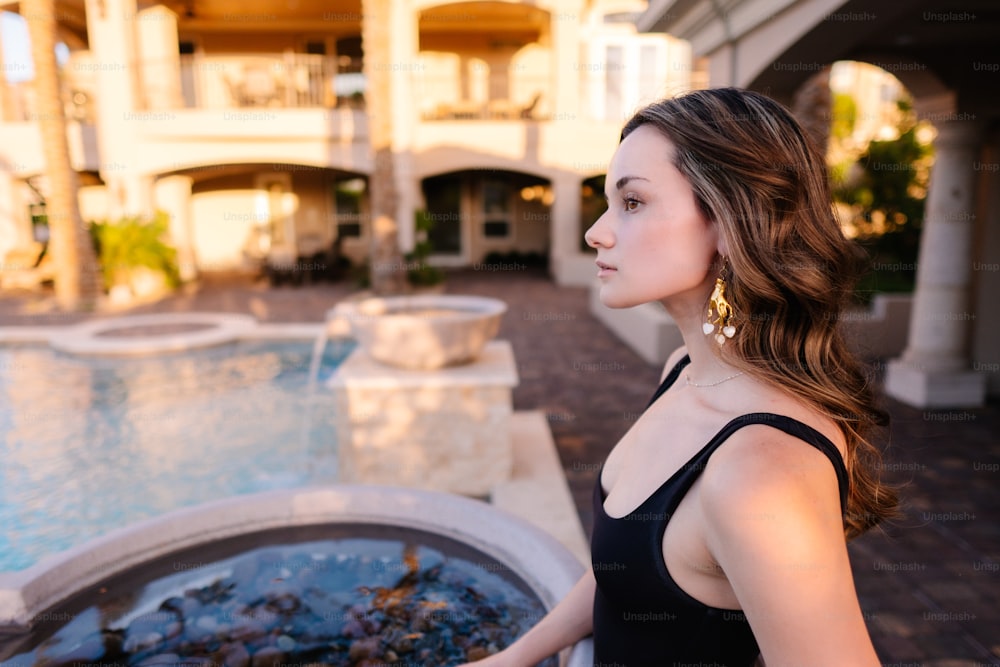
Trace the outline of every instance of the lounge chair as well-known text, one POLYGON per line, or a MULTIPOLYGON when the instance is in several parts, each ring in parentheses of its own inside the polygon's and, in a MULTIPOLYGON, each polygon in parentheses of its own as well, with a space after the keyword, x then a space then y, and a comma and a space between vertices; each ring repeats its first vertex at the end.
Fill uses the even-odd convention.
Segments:
POLYGON ((49 254, 45 253, 45 246, 39 242, 34 242, 29 245, 17 247, 7 252, 0 267, 0 289, 21 289, 36 290, 40 288, 44 282, 51 281, 55 279, 55 267, 49 254))

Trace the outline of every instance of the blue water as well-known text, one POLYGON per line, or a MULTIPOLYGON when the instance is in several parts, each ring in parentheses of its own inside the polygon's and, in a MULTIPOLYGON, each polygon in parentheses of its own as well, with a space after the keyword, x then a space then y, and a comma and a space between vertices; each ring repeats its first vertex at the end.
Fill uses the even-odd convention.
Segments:
MULTIPOLYGON (((174 573, 164 575, 147 574, 142 583, 125 585, 110 580, 106 594, 83 609, 65 606, 48 610, 31 634, 10 637, 7 650, 0 640, 0 656, 4 665, 42 667, 88 665, 213 665, 258 664, 351 666, 364 665, 453 665, 476 659, 508 645, 545 615, 544 604, 513 582, 507 568, 445 538, 394 526, 392 539, 372 536, 372 526, 343 526, 336 538, 261 547, 208 563, 173 560, 174 573), (45 630, 45 618, 58 628, 45 630)), ((559 662, 552 657, 539 667, 551 667, 559 662)))
POLYGON ((254 341, 153 357, 125 358, 94 358, 63 355, 46 346, 0 346, 0 572, 23 569, 45 557, 132 522, 186 506, 239 494, 299 486, 331 480, 336 464, 335 412, 331 395, 322 384, 350 351, 353 344, 330 340, 325 349, 314 397, 306 397, 312 341, 254 341))

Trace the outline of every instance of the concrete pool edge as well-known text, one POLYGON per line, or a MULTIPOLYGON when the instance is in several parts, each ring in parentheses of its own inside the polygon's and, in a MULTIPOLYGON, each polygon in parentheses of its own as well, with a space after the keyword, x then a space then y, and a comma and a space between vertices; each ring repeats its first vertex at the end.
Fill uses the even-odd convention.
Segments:
POLYGON ((201 312, 183 313, 159 313, 100 318, 68 326, 34 327, 0 327, 0 343, 46 343, 60 352, 84 356, 103 355, 146 355, 203 348, 248 339, 291 338, 315 338, 324 330, 323 324, 282 324, 260 323, 252 316, 240 314, 201 312), (109 335, 116 331, 136 328, 175 327, 184 325, 199 327, 194 330, 119 336, 109 335))
MULTIPOLYGON (((27 632, 34 618, 73 595, 130 568, 179 551, 227 538, 280 528, 341 523, 366 523, 413 528, 461 541, 504 564, 521 578, 549 610, 565 596, 585 570, 576 556, 548 533, 523 519, 484 502, 450 494, 397 487, 340 485, 275 491, 233 497, 193 507, 184 508, 115 531, 44 560, 25 570, 0 574, 0 634, 27 632)), ((575 646, 567 665, 590 665, 592 660, 589 640, 575 646)))

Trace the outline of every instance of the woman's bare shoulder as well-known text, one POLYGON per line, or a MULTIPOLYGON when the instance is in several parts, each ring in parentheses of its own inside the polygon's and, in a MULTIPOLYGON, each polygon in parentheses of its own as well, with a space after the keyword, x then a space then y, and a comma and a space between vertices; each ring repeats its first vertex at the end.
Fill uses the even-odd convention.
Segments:
MULTIPOLYGON (((740 429, 731 435, 724 446, 714 453, 703 471, 700 495, 707 513, 719 517, 732 516, 731 511, 737 509, 742 513, 782 520, 774 523, 792 526, 814 521, 822 517, 823 522, 840 530, 840 496, 836 471, 832 462, 824 452, 799 438, 763 424, 753 424, 740 429), (835 521, 826 521, 835 516, 835 521)), ((835 445, 842 449, 841 438, 835 445)))

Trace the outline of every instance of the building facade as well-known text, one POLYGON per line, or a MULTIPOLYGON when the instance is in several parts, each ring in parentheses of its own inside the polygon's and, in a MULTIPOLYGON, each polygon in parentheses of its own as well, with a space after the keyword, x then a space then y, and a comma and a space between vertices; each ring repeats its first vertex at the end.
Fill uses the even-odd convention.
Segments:
MULTIPOLYGON (((432 264, 473 267, 495 253, 530 253, 547 259, 553 277, 563 283, 586 283, 593 275, 592 259, 581 248, 585 181, 604 172, 625 117, 642 102, 689 88, 692 66, 687 44, 663 34, 637 34, 632 20, 645 5, 631 0, 572 0, 452 2, 433 0, 389 0, 387 16, 365 16, 360 0, 314 3, 220 0, 172 0, 157 4, 132 0, 69 0, 59 3, 60 38, 70 50, 63 74, 72 158, 84 184, 80 197, 84 219, 97 220, 167 211, 184 274, 303 262, 332 248, 359 264, 368 252, 368 180, 374 171, 367 106, 366 66, 390 73, 393 147, 401 248, 413 248, 418 210, 431 221, 432 264), (362 36, 365 21, 385 21, 392 36, 389 59, 367 63, 362 36)), ((4 115, 0 130, 0 247, 0 254, 32 238, 30 207, 44 196, 43 165, 29 82, 0 86, 4 115)))

